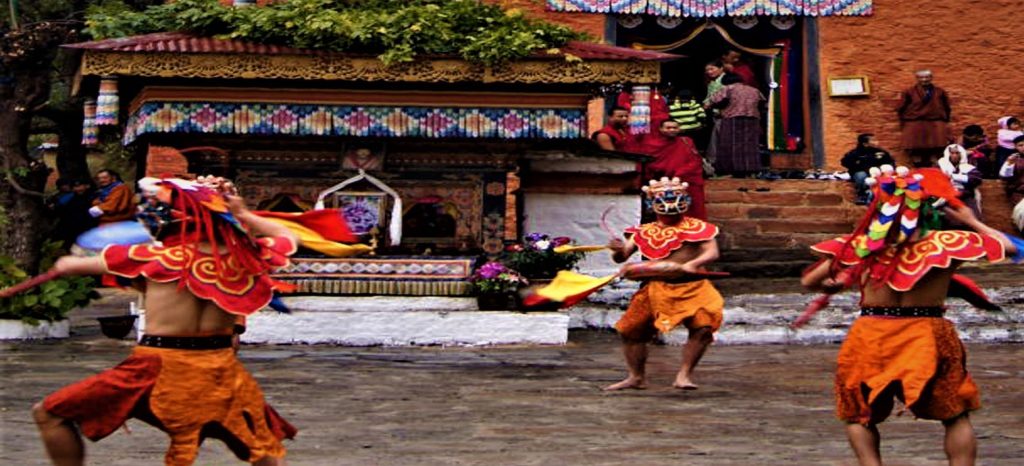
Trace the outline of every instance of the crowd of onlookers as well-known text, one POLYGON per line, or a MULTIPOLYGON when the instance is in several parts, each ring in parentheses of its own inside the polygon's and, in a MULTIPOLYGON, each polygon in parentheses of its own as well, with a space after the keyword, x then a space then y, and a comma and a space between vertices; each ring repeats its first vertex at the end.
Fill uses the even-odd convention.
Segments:
POLYGON ((131 188, 123 182, 117 172, 109 169, 104 169, 97 172, 93 180, 85 179, 71 179, 61 178, 56 181, 58 192, 47 199, 47 206, 57 220, 52 239, 60 240, 67 249, 71 246, 79 235, 90 229, 103 224, 133 219, 135 212, 134 196, 131 188))
MULTIPOLYGON (((608 116, 607 125, 592 136, 602 149, 641 153, 652 156, 653 160, 645 166, 643 177, 677 176, 690 184, 693 216, 704 217, 703 196, 704 179, 712 176, 751 177, 774 177, 766 170, 761 151, 763 104, 765 100, 754 73, 736 50, 730 50, 704 68, 707 86, 705 100, 697 101, 689 90, 682 90, 667 99, 655 90, 650 99, 650 134, 633 135, 630 130, 629 94, 621 94, 608 116)), ((951 108, 949 97, 945 90, 933 84, 931 71, 922 70, 915 73, 916 83, 902 92, 897 112, 901 129, 901 144, 908 160, 916 167, 937 167, 948 175, 966 203, 980 216, 981 197, 978 190, 984 179, 1003 179, 1010 200, 1015 207, 1014 218, 1018 228, 1024 230, 1024 138, 1021 121, 1012 115, 998 118, 999 131, 992 140, 981 125, 974 124, 964 127, 959 137, 952 137, 950 130, 951 108)), ((865 182, 872 167, 896 164, 894 157, 880 146, 872 133, 857 136, 856 146, 842 157, 841 164, 848 171, 839 177, 852 180, 856 187, 858 205, 870 202, 870 194, 865 182)))

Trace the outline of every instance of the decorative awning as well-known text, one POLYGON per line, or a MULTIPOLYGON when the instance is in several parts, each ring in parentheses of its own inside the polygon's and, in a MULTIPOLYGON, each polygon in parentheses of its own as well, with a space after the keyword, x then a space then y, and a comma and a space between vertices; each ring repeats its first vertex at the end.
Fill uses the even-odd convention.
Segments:
POLYGON ((685 17, 762 16, 867 16, 872 14, 872 0, 547 0, 548 9, 553 11, 622 14, 643 14, 673 17, 685 17))
POLYGON ((130 114, 124 135, 124 143, 128 144, 143 135, 159 133, 306 136, 327 136, 507 139, 573 139, 586 137, 586 109, 546 108, 487 108, 329 105, 273 103, 147 101, 141 104, 130 114))
POLYGON ((493 66, 471 63, 454 56, 422 57, 413 62, 386 65, 373 55, 334 53, 261 44, 231 39, 200 37, 184 33, 171 32, 71 44, 61 46, 84 51, 80 71, 83 76, 125 76, 175 78, 320 80, 366 82, 463 83, 576 84, 630 82, 654 83, 660 81, 660 62, 678 59, 677 55, 578 41, 573 41, 558 49, 537 51, 527 58, 493 66))

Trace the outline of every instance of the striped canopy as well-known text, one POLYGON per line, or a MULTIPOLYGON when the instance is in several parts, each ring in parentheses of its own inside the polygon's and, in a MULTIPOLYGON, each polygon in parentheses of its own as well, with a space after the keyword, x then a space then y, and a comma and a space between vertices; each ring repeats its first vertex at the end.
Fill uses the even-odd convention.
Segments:
POLYGON ((805 16, 867 16, 872 14, 872 0, 547 0, 548 9, 553 11, 624 14, 643 14, 674 17, 712 17, 735 16, 782 16, 786 15, 805 16))

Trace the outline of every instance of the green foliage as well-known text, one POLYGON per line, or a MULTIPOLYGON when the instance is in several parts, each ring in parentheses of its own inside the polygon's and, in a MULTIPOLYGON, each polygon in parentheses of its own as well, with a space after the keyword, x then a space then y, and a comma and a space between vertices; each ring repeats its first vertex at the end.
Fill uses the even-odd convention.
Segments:
POLYGON ((179 0, 137 11, 116 0, 112 0, 88 9, 86 32, 98 39, 168 31, 183 31, 205 36, 229 37, 263 43, 340 52, 377 54, 386 64, 412 61, 417 55, 457 55, 469 61, 490 65, 524 57, 537 50, 557 48, 580 35, 569 28, 527 18, 518 10, 503 11, 500 7, 471 0, 290 0, 259 7, 238 8, 220 5, 216 0, 179 0))
MULTIPOLYGON (((33 289, 10 298, 0 300, 0 319, 19 319, 31 325, 43 320, 52 321, 64 319, 67 313, 74 308, 83 306, 100 297, 94 289, 94 280, 90 277, 60 277, 33 289)), ((16 266, 13 258, 0 255, 0 288, 5 288, 28 278, 28 274, 16 266)), ((42 254, 41 269, 49 269, 61 253, 59 242, 50 241, 44 244, 42 254)))

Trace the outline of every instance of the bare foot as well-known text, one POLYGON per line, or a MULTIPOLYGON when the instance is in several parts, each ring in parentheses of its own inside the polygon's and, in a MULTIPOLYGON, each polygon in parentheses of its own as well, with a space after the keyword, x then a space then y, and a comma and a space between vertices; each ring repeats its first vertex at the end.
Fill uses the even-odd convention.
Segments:
POLYGON ((642 378, 628 377, 627 378, 619 382, 603 388, 604 391, 614 391, 626 389, 646 389, 647 385, 646 380, 642 378))
POLYGON ((678 376, 673 384, 673 387, 678 389, 685 390, 697 390, 698 386, 691 381, 685 377, 678 376))

